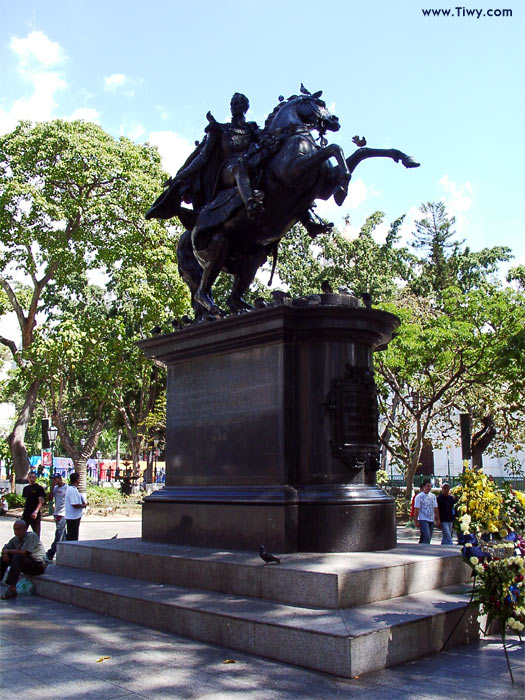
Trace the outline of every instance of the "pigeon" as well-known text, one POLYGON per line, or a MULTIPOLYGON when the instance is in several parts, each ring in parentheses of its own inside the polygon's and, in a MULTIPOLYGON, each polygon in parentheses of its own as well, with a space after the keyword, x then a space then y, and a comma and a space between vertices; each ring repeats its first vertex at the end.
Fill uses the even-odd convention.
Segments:
POLYGON ((363 147, 365 146, 367 142, 365 137, 360 137, 356 135, 352 138, 352 142, 359 147, 363 147))
POLYGON ((324 280, 321 285, 321 289, 323 293, 328 294, 333 294, 333 290, 328 280, 324 280))
POLYGON ((280 290, 272 290, 271 294, 274 304, 284 304, 286 299, 290 299, 291 298, 289 293, 288 292, 284 292, 280 290))
POLYGON ((362 299, 366 308, 368 309, 372 308, 372 298, 370 294, 368 293, 363 293, 362 295, 362 299))
POLYGON ((274 562, 278 564, 282 563, 281 562, 279 558, 273 555, 269 552, 268 552, 264 546, 265 545, 260 545, 259 552, 261 559, 266 563, 274 562))

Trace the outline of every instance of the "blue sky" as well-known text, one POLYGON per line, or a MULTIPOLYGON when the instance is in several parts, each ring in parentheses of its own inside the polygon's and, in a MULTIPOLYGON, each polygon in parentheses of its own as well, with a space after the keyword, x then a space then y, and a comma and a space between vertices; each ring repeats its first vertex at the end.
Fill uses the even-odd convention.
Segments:
POLYGON ((343 128, 331 138, 351 154, 353 134, 365 135, 370 146, 399 148, 421 161, 421 169, 409 170, 385 160, 371 160, 357 167, 348 199, 340 209, 333 205, 319 209, 340 226, 347 214, 355 231, 373 210, 384 210, 387 222, 407 213, 406 236, 421 202, 443 199, 458 219, 457 232, 473 249, 505 244, 513 249, 517 262, 525 263, 522 207, 524 148, 523 36, 525 28, 523 5, 515 0, 482 0, 459 6, 445 0, 333 0, 324 3, 292 0, 104 0, 0 0, 0 59, 3 79, 0 91, 0 133, 12 129, 18 119, 83 118, 94 120, 115 136, 125 135, 138 142, 151 141, 159 146, 166 168, 173 174, 202 133, 208 109, 220 120, 228 118, 230 97, 236 90, 247 94, 252 105, 247 117, 261 123, 277 102, 278 96, 296 93, 302 81, 312 91, 319 90, 340 119, 343 128), (424 17, 421 9, 450 9, 450 17, 424 17), (512 16, 484 17, 488 8, 512 9, 512 16), (456 8, 483 10, 479 19, 456 8))

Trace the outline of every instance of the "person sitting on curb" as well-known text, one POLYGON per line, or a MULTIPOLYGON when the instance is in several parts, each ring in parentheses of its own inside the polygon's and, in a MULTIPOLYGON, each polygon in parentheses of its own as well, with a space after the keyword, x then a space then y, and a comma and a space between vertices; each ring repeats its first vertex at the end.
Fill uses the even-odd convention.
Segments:
POLYGON ((38 536, 33 532, 27 532, 28 528, 27 523, 22 519, 17 519, 13 525, 14 537, 2 548, 1 567, 1 573, 0 578, 3 578, 5 571, 9 566, 9 571, 6 581, 8 585, 8 590, 0 596, 1 599, 8 599, 16 597, 17 593, 16 586, 21 572, 32 576, 44 574, 46 567, 46 555, 45 550, 38 536))

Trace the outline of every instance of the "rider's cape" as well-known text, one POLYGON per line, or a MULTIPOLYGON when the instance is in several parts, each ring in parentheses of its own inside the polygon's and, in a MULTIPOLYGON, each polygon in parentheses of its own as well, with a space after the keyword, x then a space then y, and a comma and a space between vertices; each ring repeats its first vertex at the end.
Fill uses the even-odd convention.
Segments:
MULTIPOLYGON (((183 201, 193 205, 194 217, 206 204, 212 200, 216 190, 223 163, 219 146, 211 150, 206 161, 206 166, 201 168, 195 173, 190 175, 181 182, 174 182, 177 176, 189 166, 198 157, 202 154, 210 133, 214 130, 220 131, 221 125, 213 120, 205 129, 206 135, 190 155, 178 171, 175 177, 167 181, 168 186, 152 205, 146 215, 147 219, 155 218, 166 219, 178 216, 182 213, 192 211, 180 206, 183 201)), ((187 227, 185 221, 181 219, 182 223, 187 227)))

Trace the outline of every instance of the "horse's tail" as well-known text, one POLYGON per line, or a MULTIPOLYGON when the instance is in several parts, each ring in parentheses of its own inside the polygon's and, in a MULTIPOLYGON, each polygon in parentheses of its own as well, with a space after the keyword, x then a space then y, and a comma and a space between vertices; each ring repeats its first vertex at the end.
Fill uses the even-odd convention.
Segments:
POLYGON ((179 274, 188 286, 191 292, 191 298, 192 306, 197 317, 200 305, 194 306, 194 295, 199 287, 202 276, 202 269, 194 255, 192 241, 192 235, 190 230, 185 230, 181 236, 177 248, 177 258, 179 274))

